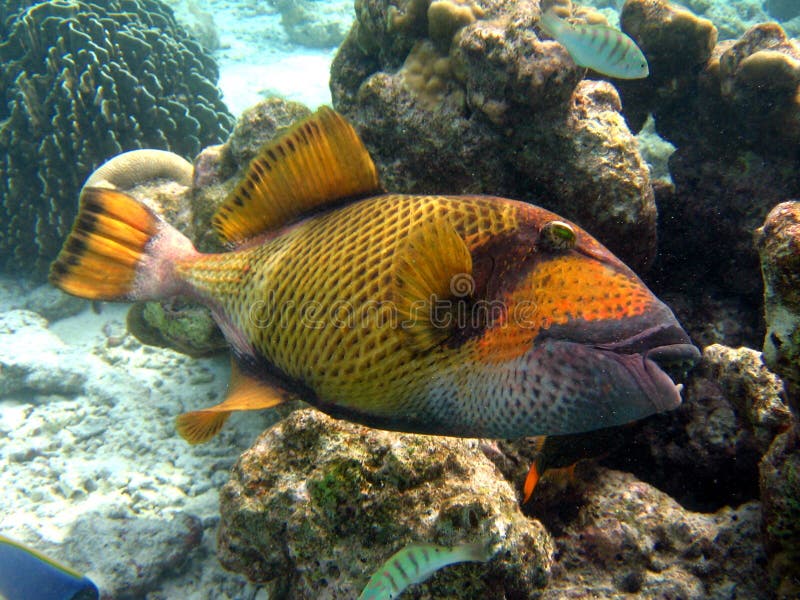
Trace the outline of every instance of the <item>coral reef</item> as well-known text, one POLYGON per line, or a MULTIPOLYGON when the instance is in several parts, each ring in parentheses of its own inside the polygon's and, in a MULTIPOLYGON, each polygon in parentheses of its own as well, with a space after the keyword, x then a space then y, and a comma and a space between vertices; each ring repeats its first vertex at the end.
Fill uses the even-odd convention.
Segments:
MULTIPOLYGON (((576 66, 560 43, 540 40, 534 31, 540 8, 534 3, 478 3, 409 1, 396 5, 384 0, 362 0, 356 4, 356 22, 333 62, 331 84, 334 106, 354 122, 371 152, 387 190, 414 193, 488 193, 531 201, 580 222, 631 266, 642 267, 654 256, 656 213, 649 171, 622 116, 617 92, 606 82, 580 81, 585 71, 576 66)), ((575 11, 581 20, 594 21, 593 14, 575 11)))
POLYGON ((286 598, 355 598, 376 569, 396 551, 412 541, 450 545, 465 542, 486 541, 495 544, 496 555, 488 565, 467 564, 440 572, 421 586, 433 597, 498 599, 534 597, 547 582, 553 549, 550 537, 538 522, 526 519, 519 510, 515 494, 474 441, 386 432, 331 419, 318 411, 309 409, 296 411, 264 433, 239 460, 221 494, 221 517, 218 553, 225 568, 244 573, 251 581, 268 582, 268 592, 286 598))
POLYGON ((704 348, 702 360, 685 385, 683 404, 674 411, 658 415, 620 431, 620 437, 627 439, 618 450, 614 450, 605 463, 617 468, 628 470, 665 491, 685 506, 702 511, 715 510, 726 504, 734 506, 758 497, 758 463, 776 435, 791 425, 792 416, 782 397, 782 384, 779 378, 766 369, 759 352, 746 348, 733 349, 718 344, 704 348))
POLYGON ((557 600, 565 598, 624 598, 631 594, 640 599, 685 598, 727 598, 770 599, 771 593, 765 586, 764 552, 759 539, 761 517, 758 502, 750 502, 733 509, 725 507, 712 514, 695 513, 682 507, 666 494, 626 473, 601 468, 583 489, 580 507, 575 516, 556 539, 557 556, 550 583, 540 598, 544 600, 557 600))
POLYGON ((168 149, 189 158, 207 144, 221 141, 233 123, 215 85, 218 74, 214 60, 176 24, 169 9, 157 0, 111 1, 101 6, 81 1, 4 4, 0 56, 4 66, 0 80, 0 193, 0 242, 1 268, 42 270, 55 254, 74 217, 78 190, 88 174, 107 158, 126 150, 144 147, 168 149))
POLYGON ((756 246, 759 251, 764 282, 764 300, 767 329, 763 347, 765 364, 782 377, 787 387, 787 394, 796 414, 800 416, 800 202, 786 202, 775 206, 767 216, 765 223, 756 233, 756 246))
MULTIPOLYGON (((795 167, 800 157, 800 48, 776 23, 755 24, 737 40, 718 41, 715 25, 663 0, 630 0, 624 4, 621 25, 636 39, 649 59, 651 75, 647 82, 622 82, 618 84, 627 120, 635 131, 642 127, 648 114, 653 114, 657 133, 678 148, 668 161, 674 188, 659 190, 659 263, 653 278, 657 292, 676 288, 676 284, 702 293, 689 293, 687 313, 701 314, 711 297, 721 308, 704 321, 724 321, 729 310, 742 325, 732 336, 717 337, 714 341, 755 345, 762 332, 757 318, 761 301, 761 282, 758 276, 758 259, 751 243, 752 232, 775 204, 800 194, 800 175, 795 167), (697 227, 698 223, 714 223, 714 227, 697 227)), ((701 318, 695 328, 688 320, 691 333, 700 333, 701 318)))
POLYGON ((677 597, 716 597, 736 588, 743 598, 770 598, 770 591, 763 586, 766 559, 760 539, 761 513, 756 501, 706 514, 686 510, 665 493, 627 473, 599 468, 578 483, 578 495, 563 497, 539 515, 553 535, 553 541, 537 521, 520 515, 512 492, 485 455, 493 452, 486 444, 383 432, 335 421, 313 410, 300 410, 280 422, 241 457, 221 495, 222 518, 218 548, 223 564, 286 598, 354 597, 383 558, 412 540, 452 543, 493 537, 501 548, 488 566, 467 566, 439 574, 423 586, 430 597, 529 598, 580 598, 635 593, 641 598, 662 598, 666 589, 677 597))

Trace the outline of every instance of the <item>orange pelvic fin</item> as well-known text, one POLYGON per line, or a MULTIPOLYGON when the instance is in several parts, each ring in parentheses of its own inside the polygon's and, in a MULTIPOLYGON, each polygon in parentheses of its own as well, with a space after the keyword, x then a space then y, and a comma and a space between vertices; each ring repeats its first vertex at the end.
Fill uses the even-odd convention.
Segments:
POLYGON ((364 145, 351 125, 340 115, 328 107, 322 107, 314 114, 296 124, 277 140, 267 143, 251 162, 243 178, 218 209, 212 220, 213 227, 224 241, 237 244, 266 231, 287 225, 305 213, 344 199, 361 197, 381 191, 376 169, 364 145))
POLYGON ((464 299, 474 293, 474 281, 472 277, 472 259, 469 249, 446 217, 440 217, 424 224, 410 234, 396 253, 393 265, 393 298, 401 326, 406 333, 409 345, 414 351, 424 351, 436 345, 448 336, 455 321, 454 315, 445 313, 449 306, 443 303, 437 307, 433 303, 464 299))
POLYGON ((231 413, 235 411, 257 410, 271 408, 285 401, 285 397, 280 391, 266 383, 253 377, 243 374, 234 362, 227 396, 223 402, 208 408, 189 412, 179 415, 176 420, 176 428, 181 437, 191 444, 203 443, 214 437, 220 430, 231 413))

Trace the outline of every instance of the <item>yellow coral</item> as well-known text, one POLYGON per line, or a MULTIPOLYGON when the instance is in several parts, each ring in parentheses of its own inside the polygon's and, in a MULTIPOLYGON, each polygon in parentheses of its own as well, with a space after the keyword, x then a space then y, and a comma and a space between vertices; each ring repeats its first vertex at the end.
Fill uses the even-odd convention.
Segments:
POLYGON ((780 51, 768 50, 760 50, 745 58, 739 63, 737 79, 753 87, 778 89, 794 92, 800 83, 800 62, 780 51))
POLYGON ((387 12, 387 32, 400 31, 408 32, 411 31, 420 30, 420 34, 425 24, 427 12, 429 8, 430 0, 407 0, 400 6, 390 5, 387 12))
POLYGON ((448 82, 452 77, 452 71, 450 59, 439 54, 431 41, 423 40, 416 43, 409 54, 400 72, 404 85, 419 101, 425 108, 432 109, 442 101, 447 92, 448 82))
POLYGON ((434 0, 430 5, 427 12, 428 26, 428 36, 441 51, 447 51, 456 32, 462 28, 472 23, 484 14, 484 10, 474 3, 461 2, 457 0, 434 0))

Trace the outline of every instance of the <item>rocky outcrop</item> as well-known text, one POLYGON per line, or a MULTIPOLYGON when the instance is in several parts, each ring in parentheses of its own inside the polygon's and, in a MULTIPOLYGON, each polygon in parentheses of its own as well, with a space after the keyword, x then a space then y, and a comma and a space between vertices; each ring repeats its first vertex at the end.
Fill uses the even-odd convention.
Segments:
MULTIPOLYGON (((331 87, 335 107, 353 121, 373 155, 385 186, 391 191, 417 193, 486 193, 531 201, 579 222, 630 265, 642 268, 654 257, 656 212, 648 169, 621 114, 621 106, 615 89, 605 82, 581 81, 586 70, 577 67, 561 45, 539 34, 536 26, 540 13, 536 2, 423 2, 411 0, 397 6, 383 0, 365 0, 356 4, 357 21, 338 53, 332 66, 331 87)), ((576 18, 588 21, 592 16, 573 7, 576 18)))
POLYGON ((263 434, 238 461, 221 493, 221 518, 218 553, 224 566, 268 587, 271 596, 286 598, 356 598, 371 576, 391 554, 413 541, 449 545, 483 540, 496 546, 494 558, 486 565, 463 565, 442 571, 422 585, 434 597, 527 598, 535 596, 546 583, 553 558, 552 540, 540 523, 526 519, 519 510, 515 493, 474 441, 386 432, 335 420, 313 409, 298 410, 263 434))

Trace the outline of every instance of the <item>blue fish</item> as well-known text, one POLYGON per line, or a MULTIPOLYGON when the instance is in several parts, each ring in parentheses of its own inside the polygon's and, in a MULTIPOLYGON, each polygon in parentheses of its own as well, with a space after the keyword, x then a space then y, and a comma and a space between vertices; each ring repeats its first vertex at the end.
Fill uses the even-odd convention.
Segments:
POLYGON ((92 581, 69 568, 22 544, 0 535, 0 595, 6 600, 99 600, 99 590, 92 581))

